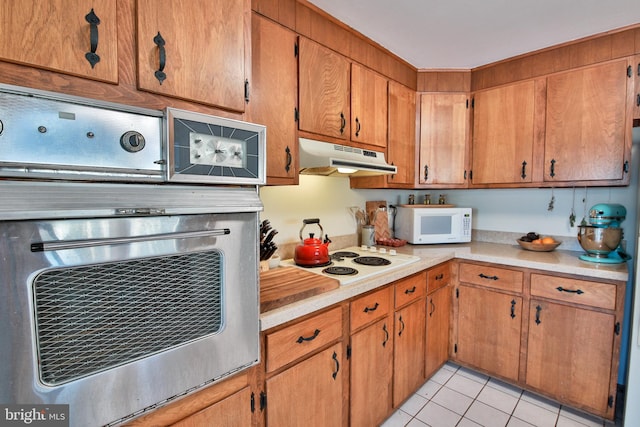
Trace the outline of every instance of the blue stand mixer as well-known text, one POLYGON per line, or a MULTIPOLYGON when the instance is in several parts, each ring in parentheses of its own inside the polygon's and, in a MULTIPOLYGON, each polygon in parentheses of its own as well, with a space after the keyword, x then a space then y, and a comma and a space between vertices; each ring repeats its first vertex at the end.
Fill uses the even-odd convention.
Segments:
POLYGON ((587 253, 580 256, 579 258, 586 261, 592 262, 613 264, 622 263, 630 259, 630 256, 626 254, 620 245, 623 235, 623 231, 619 224, 626 218, 626 208, 619 204, 607 204, 603 203, 594 205, 589 211, 589 225, 579 225, 578 240, 581 246, 587 253))

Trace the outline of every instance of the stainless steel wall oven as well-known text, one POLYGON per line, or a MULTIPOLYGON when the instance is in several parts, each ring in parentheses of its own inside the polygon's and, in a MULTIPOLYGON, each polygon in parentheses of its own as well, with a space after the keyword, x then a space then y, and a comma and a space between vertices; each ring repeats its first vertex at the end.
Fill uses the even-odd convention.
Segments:
POLYGON ((265 131, 256 125, 188 113, 189 125, 199 129, 179 132, 190 141, 168 141, 168 114, 40 92, 34 93, 0 87, 0 264, 0 398, 0 402, 24 404, 69 403, 71 426, 114 425, 259 362, 258 229, 258 214, 262 207, 256 187, 264 181, 263 159, 265 131), (189 173, 189 158, 181 158, 181 170, 190 175, 181 186, 170 183, 168 146, 186 145, 196 151, 197 174, 189 173), (242 177, 236 185, 197 185, 203 183, 232 184, 235 171, 242 177), (210 149, 194 143, 193 132, 198 140, 207 139, 210 149), (249 150, 256 159, 243 160, 249 150), (198 172, 207 175, 200 182, 198 172))

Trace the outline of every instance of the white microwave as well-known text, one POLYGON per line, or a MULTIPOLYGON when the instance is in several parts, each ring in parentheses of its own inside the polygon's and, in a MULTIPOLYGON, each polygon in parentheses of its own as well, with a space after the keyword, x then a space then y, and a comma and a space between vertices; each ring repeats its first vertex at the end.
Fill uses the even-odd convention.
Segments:
POLYGON ((472 216, 472 208, 446 208, 435 205, 431 207, 416 205, 399 206, 396 213, 395 224, 395 234, 397 238, 406 240, 413 244, 433 244, 471 242, 472 216))

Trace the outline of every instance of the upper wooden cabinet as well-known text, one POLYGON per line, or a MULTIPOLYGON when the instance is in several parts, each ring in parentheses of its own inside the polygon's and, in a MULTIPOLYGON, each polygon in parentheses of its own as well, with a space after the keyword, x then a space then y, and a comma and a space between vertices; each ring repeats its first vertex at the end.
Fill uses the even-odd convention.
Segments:
POLYGON ((230 110, 242 112, 245 108, 245 54, 245 35, 249 34, 248 26, 250 21, 250 0, 192 0, 186 8, 181 0, 167 0, 160 3, 154 0, 137 0, 137 39, 138 87, 142 90, 198 102, 230 110))
POLYGON ((523 184, 532 182, 532 177, 535 113, 535 81, 526 81, 478 92, 474 95, 472 158, 472 184, 523 184))
POLYGON ((351 66, 351 141, 378 146, 384 150, 387 146, 388 92, 388 82, 386 78, 353 62, 351 66))
POLYGON ((598 181, 628 181, 628 175, 625 171, 630 160, 630 138, 631 118, 627 116, 628 94, 627 87, 633 84, 630 74, 631 61, 623 59, 547 77, 547 90, 544 162, 544 178, 545 182, 598 181))
POLYGON ((465 93, 422 93, 421 98, 420 121, 420 139, 418 175, 419 183, 427 185, 441 185, 466 187, 467 181, 467 166, 469 115, 469 96, 465 93))
POLYGON ((299 130, 346 140, 350 138, 350 98, 349 94, 350 82, 350 65, 346 58, 304 37, 300 37, 299 44, 299 130))
POLYGON ((397 167, 397 173, 388 175, 368 177, 351 178, 351 188, 414 188, 416 178, 415 174, 416 124, 416 92, 394 81, 389 81, 388 92, 388 143, 386 160, 397 167))
POLYGON ((252 89, 248 110, 249 120, 267 126, 267 184, 298 184, 298 153, 297 124, 295 118, 297 106, 297 58, 295 54, 297 39, 296 33, 254 13, 252 19, 252 89))
POLYGON ((0 59, 73 75, 114 83, 118 82, 116 2, 109 1, 73 0, 49 0, 41 1, 5 0, 0 5, 0 59))

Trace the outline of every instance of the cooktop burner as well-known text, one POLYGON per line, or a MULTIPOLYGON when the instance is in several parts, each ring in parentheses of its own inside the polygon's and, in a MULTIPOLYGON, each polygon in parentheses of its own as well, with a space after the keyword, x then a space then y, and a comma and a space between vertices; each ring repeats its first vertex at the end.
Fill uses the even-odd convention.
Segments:
POLYGON ((382 266, 392 264, 390 263, 392 262, 387 259, 379 257, 373 256, 362 256, 355 258, 353 261, 356 263, 364 265, 375 266, 382 266))
POLYGON ((308 268, 313 269, 311 268, 326 267, 332 265, 333 263, 330 259, 328 262, 324 263, 310 265, 296 264, 296 266, 304 268, 308 268))
POLYGON ((331 259, 339 260, 339 261, 343 259, 344 258, 355 258, 359 256, 359 254, 355 252, 351 251, 337 251, 339 252, 335 252, 330 255, 331 259))
POLYGON ((327 274, 338 275, 353 275, 358 274, 358 270, 354 268, 350 267, 342 266, 332 266, 324 269, 322 272, 327 274))

